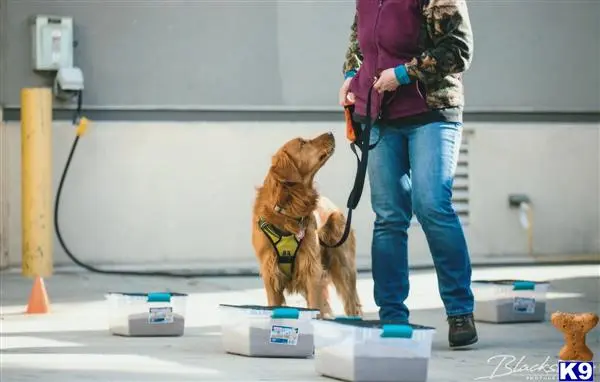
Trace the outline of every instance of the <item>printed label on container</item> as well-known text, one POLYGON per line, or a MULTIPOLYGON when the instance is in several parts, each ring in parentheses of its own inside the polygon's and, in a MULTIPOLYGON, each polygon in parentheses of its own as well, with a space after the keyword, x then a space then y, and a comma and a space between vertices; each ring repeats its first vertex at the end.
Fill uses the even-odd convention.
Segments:
POLYGON ((154 307, 149 309, 149 313, 148 322, 151 324, 166 324, 174 322, 173 311, 173 307, 154 307))
POLYGON ((513 308, 514 312, 519 313, 529 314, 533 314, 535 311, 536 303, 534 298, 515 297, 514 299, 513 308))
POLYGON ((297 345, 299 333, 299 329, 297 328, 288 326, 272 325, 271 330, 270 339, 270 343, 277 344, 291 345, 293 346, 297 345))

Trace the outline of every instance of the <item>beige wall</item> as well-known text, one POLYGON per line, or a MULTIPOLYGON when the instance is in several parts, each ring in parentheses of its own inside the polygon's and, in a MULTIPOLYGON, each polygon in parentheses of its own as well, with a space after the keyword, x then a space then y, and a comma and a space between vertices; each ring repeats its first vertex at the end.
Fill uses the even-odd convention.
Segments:
MULTIPOLYGON (((63 234, 71 249, 84 261, 103 264, 142 264, 173 265, 190 262, 202 266, 254 266, 250 237, 250 218, 255 186, 260 184, 269 165, 270 156, 282 142, 297 135, 312 136, 331 129, 337 135, 339 150, 317 179, 321 191, 343 206, 352 183, 355 170, 355 161, 344 140, 340 123, 189 123, 139 123, 95 122, 80 143, 64 191, 60 218, 63 234)), ((600 253, 600 128, 592 124, 535 124, 469 123, 466 127, 472 130, 469 140, 471 214, 466 229, 474 261, 527 257, 527 236, 519 224, 516 211, 508 208, 508 194, 526 192, 532 199, 535 215, 534 236, 534 252, 546 255, 600 253)), ((20 147, 19 124, 11 121, 8 125, 10 172, 10 257, 12 265, 20 263, 20 147)), ((368 185, 353 222, 357 233, 360 264, 368 264, 372 221, 368 185)), ((54 134, 54 178, 56 187, 74 135, 68 123, 56 123, 54 134)), ((410 240, 412 263, 430 262, 427 246, 419 227, 415 225, 410 240)), ((55 264, 71 264, 55 241, 55 264)))

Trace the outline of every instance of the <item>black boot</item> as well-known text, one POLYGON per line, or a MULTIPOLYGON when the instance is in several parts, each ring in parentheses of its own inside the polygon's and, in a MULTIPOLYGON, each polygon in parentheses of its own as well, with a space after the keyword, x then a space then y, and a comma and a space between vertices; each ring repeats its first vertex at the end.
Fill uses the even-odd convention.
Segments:
POLYGON ((451 348, 468 346, 476 343, 478 340, 473 314, 467 314, 465 315, 451 316, 447 318, 449 326, 448 340, 451 348))

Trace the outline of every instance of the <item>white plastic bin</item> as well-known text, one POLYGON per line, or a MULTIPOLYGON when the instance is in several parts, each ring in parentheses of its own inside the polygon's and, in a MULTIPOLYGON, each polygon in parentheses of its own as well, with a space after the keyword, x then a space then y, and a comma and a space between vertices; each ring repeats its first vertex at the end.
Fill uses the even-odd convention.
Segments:
POLYGON ((543 281, 509 280, 477 280, 472 282, 472 287, 475 298, 475 309, 474 316, 475 320, 483 322, 500 323, 531 322, 541 322, 546 320, 546 295, 549 288, 549 282, 543 281))
POLYGON ((313 328, 310 321, 318 316, 319 311, 304 308, 290 307, 271 307, 252 305, 232 305, 220 304, 220 310, 222 337, 222 342, 224 350, 229 353, 254 357, 275 357, 304 358, 311 357, 314 352, 313 328))
POLYGON ((410 382, 423 382, 427 380, 429 360, 431 355, 432 342, 435 332, 434 328, 411 324, 398 323, 391 321, 366 320, 342 318, 333 320, 317 320, 313 321, 315 332, 315 367, 318 374, 337 379, 355 382, 410 382))
POLYGON ((109 312, 109 332, 114 335, 129 336, 180 336, 184 335, 187 294, 166 292, 148 293, 123 293, 111 292, 106 295, 109 312))

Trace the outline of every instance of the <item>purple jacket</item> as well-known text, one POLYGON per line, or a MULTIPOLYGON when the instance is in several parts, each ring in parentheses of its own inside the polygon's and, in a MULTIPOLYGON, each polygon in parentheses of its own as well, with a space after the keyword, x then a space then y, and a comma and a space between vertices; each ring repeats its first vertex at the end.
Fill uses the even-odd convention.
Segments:
POLYGON ((470 22, 464 0, 357 0, 356 13, 344 69, 346 75, 354 75, 349 87, 356 97, 356 115, 365 116, 368 91, 376 76, 385 69, 396 68, 396 74, 401 76, 400 85, 396 91, 379 94, 373 90, 371 115, 373 119, 379 115, 385 120, 393 120, 416 115, 432 110, 464 106, 461 73, 469 67, 473 48, 470 22))

